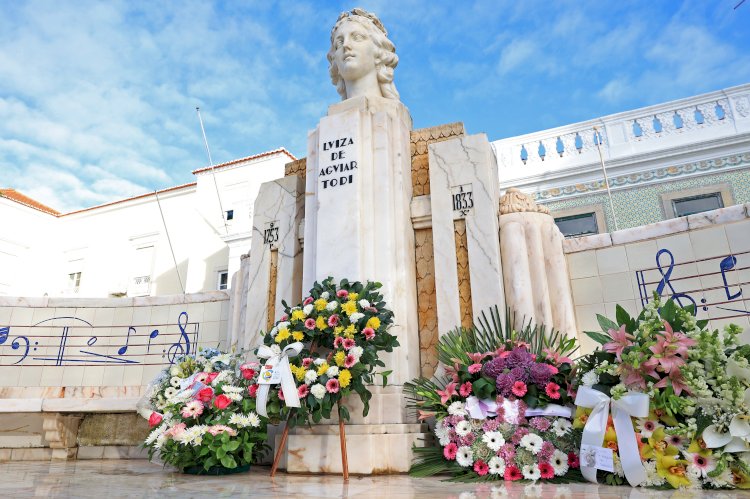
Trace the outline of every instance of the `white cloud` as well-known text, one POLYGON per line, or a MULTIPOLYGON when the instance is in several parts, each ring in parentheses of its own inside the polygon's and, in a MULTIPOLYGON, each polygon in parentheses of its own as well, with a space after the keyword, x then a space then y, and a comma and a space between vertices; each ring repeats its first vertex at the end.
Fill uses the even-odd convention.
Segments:
POLYGON ((513 41, 503 49, 498 64, 498 74, 504 75, 509 73, 522 65, 531 66, 535 66, 536 61, 534 60, 537 52, 536 44, 530 40, 519 39, 513 41))

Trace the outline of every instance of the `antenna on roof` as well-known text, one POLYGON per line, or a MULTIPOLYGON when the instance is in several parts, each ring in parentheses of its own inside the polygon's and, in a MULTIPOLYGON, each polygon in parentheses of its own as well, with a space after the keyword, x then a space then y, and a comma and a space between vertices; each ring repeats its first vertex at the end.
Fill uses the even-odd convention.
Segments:
POLYGON ((217 198, 219 205, 221 214, 221 218, 224 224, 226 235, 229 233, 224 210, 222 204, 213 166, 213 163, 204 127, 201 116, 199 107, 196 106, 196 110, 199 120, 202 133, 212 175, 213 180, 215 187, 217 198))

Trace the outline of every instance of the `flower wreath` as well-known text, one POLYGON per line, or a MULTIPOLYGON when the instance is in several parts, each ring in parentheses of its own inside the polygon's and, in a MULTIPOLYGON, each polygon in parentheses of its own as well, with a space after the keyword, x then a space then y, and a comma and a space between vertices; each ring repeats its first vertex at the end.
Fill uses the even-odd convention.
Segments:
MULTIPOLYGON (((393 320, 393 312, 387 308, 382 295, 377 291, 382 285, 377 282, 350 282, 345 279, 336 284, 331 277, 316 283, 301 304, 290 308, 284 301, 284 315, 264 337, 264 344, 276 355, 298 342, 303 344, 301 351, 295 356, 288 359, 297 390, 300 406, 290 418, 290 424, 301 424, 310 420, 316 423, 329 418, 334 405, 339 406, 339 417, 349 421, 349 412, 341 401, 354 391, 364 403, 363 416, 368 415, 371 393, 367 387, 376 374, 382 376, 382 385, 386 387, 388 375, 393 371, 375 372, 378 367, 385 367, 385 363, 379 359, 380 352, 390 352, 399 345, 397 338, 387 331, 393 320)), ((275 387, 268 392, 267 411, 272 421, 288 413, 289 409, 284 402, 284 391, 275 387)), ((254 385, 256 392, 261 385, 254 385)))

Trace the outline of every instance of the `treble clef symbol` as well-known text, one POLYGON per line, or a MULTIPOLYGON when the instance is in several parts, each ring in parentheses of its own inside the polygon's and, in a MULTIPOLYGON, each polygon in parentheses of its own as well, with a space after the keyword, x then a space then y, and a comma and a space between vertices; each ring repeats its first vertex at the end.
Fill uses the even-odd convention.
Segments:
POLYGON ((167 358, 171 364, 174 364, 175 359, 183 355, 188 355, 190 352, 190 340, 185 328, 188 323, 188 316, 187 312, 182 312, 178 319, 178 327, 180 328, 181 334, 178 341, 170 346, 167 352, 167 358), (184 347, 182 343, 184 340, 184 347))
POLYGON ((656 255, 656 262, 658 270, 662 276, 662 278, 657 286, 656 291, 659 296, 662 296, 664 289, 667 285, 672 292, 671 298, 677 302, 679 306, 685 308, 680 299, 688 299, 697 310, 697 306, 695 300, 687 294, 676 292, 670 280, 671 275, 674 267, 674 256, 668 249, 660 249, 656 255), (662 267, 661 260, 662 253, 668 255, 669 259, 669 264, 666 273, 662 267))

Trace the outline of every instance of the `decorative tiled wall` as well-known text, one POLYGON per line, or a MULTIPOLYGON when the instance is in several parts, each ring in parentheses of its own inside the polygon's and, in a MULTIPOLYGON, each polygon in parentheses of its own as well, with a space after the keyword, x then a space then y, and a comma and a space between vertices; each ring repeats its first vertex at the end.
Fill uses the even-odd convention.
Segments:
MULTIPOLYGON (((750 203, 611 233, 566 240, 565 244, 579 331, 599 331, 596 314, 614 318, 616 305, 620 304, 631 314, 638 314, 655 291, 664 296, 672 296, 683 305, 695 304, 699 319, 709 319, 711 328, 721 328, 729 322, 745 328, 744 341, 750 342, 750 203)), ((583 349, 588 352, 595 346, 585 335, 581 335, 583 349)))
POLYGON ((181 354, 192 353, 201 347, 221 347, 225 339, 228 310, 228 295, 224 292, 205 293, 156 297, 111 299, 29 298, 0 297, 0 387, 113 387, 146 385, 157 373, 181 354))
MULTIPOLYGON (((629 186, 612 190, 612 197, 617 215, 618 229, 637 227, 660 221, 666 218, 659 194, 723 183, 730 185, 735 203, 740 204, 750 202, 750 153, 745 155, 715 160, 711 162, 728 167, 748 166, 744 168, 725 172, 688 176, 672 176, 666 168, 664 175, 659 176, 652 172, 649 178, 637 182, 629 180, 632 176, 642 178, 643 174, 626 176, 618 183, 619 177, 611 179, 612 186, 629 186)), ((555 197, 537 195, 537 201, 545 204, 553 212, 586 206, 599 205, 603 208, 606 218, 607 228, 600 228, 601 232, 615 229, 611 209, 602 180, 589 185, 585 184, 571 186, 571 193, 580 194, 555 201, 555 197)), ((721 170, 711 169, 712 172, 721 170)))

